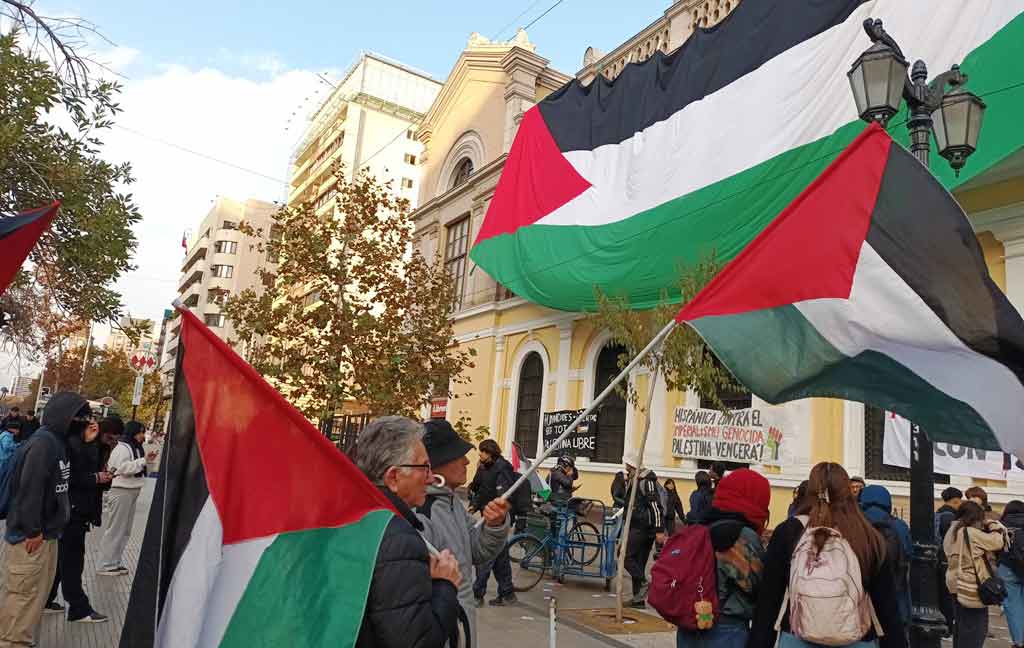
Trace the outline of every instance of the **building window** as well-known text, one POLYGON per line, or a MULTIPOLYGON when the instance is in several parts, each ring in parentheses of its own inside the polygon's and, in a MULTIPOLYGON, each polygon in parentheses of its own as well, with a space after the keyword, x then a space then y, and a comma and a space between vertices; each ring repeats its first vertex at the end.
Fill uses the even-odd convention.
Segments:
POLYGON ((231 254, 235 254, 237 250, 237 242, 233 241, 219 241, 215 243, 215 252, 218 253, 231 254))
POLYGON ((457 187, 466 182, 473 173, 474 169, 472 160, 467 157, 459 161, 454 171, 451 184, 451 188, 457 187))
POLYGON ((238 224, 237 222, 225 220, 221 225, 221 229, 230 230, 238 230, 238 224))
POLYGON ((404 160, 406 164, 415 165, 416 163, 416 157, 415 155, 406 153, 404 156, 404 160))
POLYGON ((280 246, 283 235, 283 228, 277 224, 272 224, 269 229, 268 240, 266 247, 266 261, 269 263, 278 263, 280 246))
MULTIPOLYGON (((742 388, 724 388, 719 391, 719 397, 725 407, 730 410, 748 409, 752 407, 752 396, 750 392, 742 388)), ((715 406, 711 400, 702 395, 700 397, 700 408, 714 408, 715 406)), ((715 356, 712 356, 713 362, 718 369, 728 371, 715 356)))
POLYGON ((542 358, 538 352, 530 352, 523 363, 519 378, 515 425, 515 441, 521 448, 525 456, 534 457, 537 453, 540 424, 542 395, 544 387, 544 371, 542 358))
POLYGON ((469 217, 468 215, 447 227, 447 231, 445 259, 445 268, 451 279, 453 286, 453 310, 461 309, 463 297, 463 288, 469 233, 469 217))
POLYGON ((221 305, 221 306, 225 304, 230 294, 228 290, 217 288, 210 288, 207 293, 207 302, 211 304, 221 305))
POLYGON ((210 327, 214 327, 219 328, 224 326, 225 322, 225 315, 218 313, 206 313, 204 317, 205 324, 210 327))
POLYGON ((223 278, 233 278, 233 266, 229 265, 215 265, 211 267, 212 277, 223 278))
POLYGON ((307 307, 312 305, 320 301, 321 294, 321 290, 315 290, 306 294, 303 298, 303 307, 307 307))
MULTIPOLYGON (((624 445, 626 414, 626 401, 618 391, 614 391, 598 406, 598 433, 596 439, 594 461, 619 464, 622 460, 624 445)), ((596 369, 594 397, 598 396, 621 372, 618 363, 618 357, 626 352, 624 345, 609 344, 602 349, 598 356, 596 369)))
POLYGON ((413 180, 408 178, 401 178, 401 189, 413 189, 413 180))
POLYGON ((410 128, 406 132, 406 138, 409 140, 414 140, 416 139, 415 134, 415 129, 410 128))

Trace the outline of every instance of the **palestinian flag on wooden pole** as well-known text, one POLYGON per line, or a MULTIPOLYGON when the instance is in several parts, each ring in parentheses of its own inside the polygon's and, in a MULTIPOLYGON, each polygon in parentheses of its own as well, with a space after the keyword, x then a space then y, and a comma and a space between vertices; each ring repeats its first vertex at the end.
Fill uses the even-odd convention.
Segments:
POLYGON ((394 510, 377 488, 294 408, 189 311, 178 308, 182 319, 170 427, 120 643, 121 648, 162 648, 284 646, 306 647, 353 646, 360 628, 379 543, 394 510))
MULTIPOLYGON (((969 88, 989 105, 978 147, 958 179, 938 155, 932 172, 952 191, 1024 147, 1024 89, 1018 64, 1024 57, 1024 0, 820 0, 810 3, 787 0, 743 1, 713 30, 698 29, 672 54, 655 53, 643 63, 630 63, 612 82, 600 76, 587 86, 575 79, 525 113, 470 257, 493 277, 521 297, 559 310, 596 310, 595 285, 611 296, 625 296, 636 309, 657 305, 665 290, 678 292, 679 266, 693 264, 712 251, 720 262, 732 259, 811 183, 862 130, 846 75, 853 61, 871 44, 861 28, 864 18, 880 18, 909 58, 924 58, 936 73, 959 63, 970 74, 969 88)), ((905 109, 890 121, 899 141, 906 142, 905 109)))
POLYGON ((834 397, 870 403, 915 421, 933 440, 1024 455, 1024 321, 992 281, 974 232, 957 202, 912 155, 877 125, 871 125, 734 260, 678 313, 677 321, 692 325, 742 384, 771 404, 809 397, 834 397))
POLYGON ((24 262, 39 239, 50 225, 60 206, 60 202, 55 202, 48 206, 11 215, 0 214, 0 294, 6 291, 24 262))

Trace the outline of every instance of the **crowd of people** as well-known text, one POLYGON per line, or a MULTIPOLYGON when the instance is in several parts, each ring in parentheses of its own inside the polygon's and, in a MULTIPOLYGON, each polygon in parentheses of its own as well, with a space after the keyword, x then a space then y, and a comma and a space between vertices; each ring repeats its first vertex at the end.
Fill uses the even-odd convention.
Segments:
POLYGON ((86 534, 95 529, 102 529, 100 575, 116 577, 129 574, 122 561, 135 510, 135 501, 146 477, 145 427, 137 421, 124 422, 119 416, 96 417, 84 397, 74 392, 60 392, 51 397, 38 421, 31 410, 24 417, 14 407, 0 423, 0 513, 7 519, 4 534, 3 583, 0 593, 0 647, 35 645, 35 633, 43 613, 65 614, 68 623, 103 623, 109 618, 93 608, 83 585, 86 534), (60 591, 67 607, 56 600, 60 591))
MULTIPOLYGON (((788 517, 769 531, 771 487, 764 475, 744 467, 729 471, 722 463, 697 473, 688 513, 672 479, 663 482, 628 452, 610 490, 616 505, 626 506, 636 477, 637 496, 626 541, 626 566, 633 588, 632 606, 644 607, 650 590, 648 560, 694 529, 705 529, 713 556, 716 603, 694 607, 707 615, 699 626, 678 622, 677 645, 683 648, 711 645, 727 648, 810 648, 820 645, 891 648, 906 648, 911 624, 910 566, 913 549, 908 525, 894 513, 892 494, 883 486, 851 476, 838 463, 820 462, 794 491, 788 517)), ((494 606, 515 602, 505 541, 515 522, 514 508, 500 496, 517 476, 494 440, 479 444, 480 465, 470 486, 468 509, 454 490, 466 484, 471 447, 443 420, 422 424, 402 417, 385 417, 372 422, 360 433, 353 455, 358 466, 400 510, 384 535, 357 646, 460 646, 477 644, 475 609, 483 604, 490 573, 499 581, 494 606), (479 511, 486 523, 479 527, 473 512, 479 511)), ((990 510, 984 490, 976 486, 964 493, 948 487, 934 521, 935 541, 940 547, 939 580, 943 613, 956 648, 980 648, 988 635, 988 607, 1003 605, 1014 647, 1024 646, 1024 502, 1011 501, 999 517, 990 510)), ((571 458, 558 461, 548 476, 554 501, 570 507, 578 473, 571 458)))

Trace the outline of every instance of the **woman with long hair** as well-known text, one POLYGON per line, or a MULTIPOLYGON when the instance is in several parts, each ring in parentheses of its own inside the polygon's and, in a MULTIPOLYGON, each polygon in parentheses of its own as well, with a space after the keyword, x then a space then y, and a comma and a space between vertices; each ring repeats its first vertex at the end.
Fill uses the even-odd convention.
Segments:
POLYGON ((811 471, 805 496, 799 502, 794 516, 775 529, 766 551, 764 562, 765 566, 755 615, 747 648, 772 648, 778 639, 779 648, 812 648, 812 644, 797 637, 791 630, 788 610, 781 610, 787 597, 793 556, 806 528, 817 528, 812 541, 819 552, 835 530, 848 543, 859 564, 864 589, 872 604, 884 635, 879 637, 872 626, 861 639, 847 645, 862 648, 879 645, 883 648, 906 648, 907 642, 905 628, 899 617, 894 580, 894 567, 887 559, 884 540, 863 515, 850 487, 850 479, 844 468, 836 463, 824 462, 816 465, 811 471), (777 622, 782 633, 778 637, 775 629, 777 622))
POLYGON ((955 613, 954 644, 955 648, 981 648, 987 636, 989 623, 988 608, 979 595, 979 585, 994 575, 997 553, 1006 547, 1006 529, 999 522, 986 519, 986 512, 982 505, 972 500, 962 503, 952 524, 943 541, 943 549, 950 563, 946 573, 946 586, 954 597, 955 613))
POLYGON ((667 535, 671 536, 675 531, 676 520, 678 519, 685 522, 685 514, 673 479, 666 479, 663 485, 667 494, 665 516, 665 530, 667 535))
MULTIPOLYGON (((1016 648, 1024 647, 1024 564, 1020 564, 1016 559, 1016 552, 1011 549, 1002 556, 997 572, 1007 586, 1007 597, 1003 605, 1012 644, 1016 648)), ((1024 502, 1014 499, 1005 506, 1002 516, 1001 522, 1011 535, 1012 540, 1008 547, 1024 547, 1024 502)))

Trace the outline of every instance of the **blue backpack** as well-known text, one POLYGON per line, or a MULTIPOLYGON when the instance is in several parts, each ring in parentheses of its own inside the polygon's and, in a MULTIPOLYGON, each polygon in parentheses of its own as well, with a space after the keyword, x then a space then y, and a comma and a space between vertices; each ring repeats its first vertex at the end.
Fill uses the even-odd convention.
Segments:
POLYGON ((6 519, 8 512, 10 501, 11 484, 14 465, 16 464, 17 450, 21 444, 14 441, 13 434, 7 430, 0 434, 0 519, 6 519))

